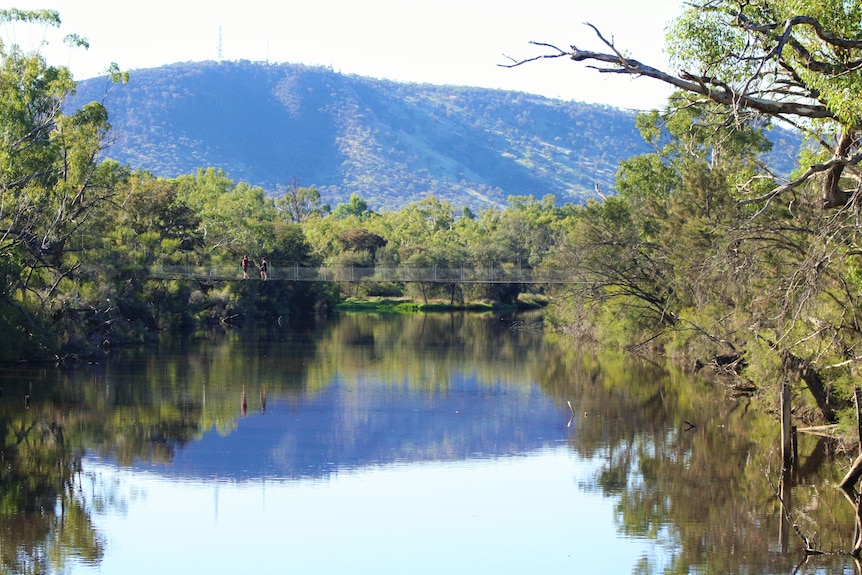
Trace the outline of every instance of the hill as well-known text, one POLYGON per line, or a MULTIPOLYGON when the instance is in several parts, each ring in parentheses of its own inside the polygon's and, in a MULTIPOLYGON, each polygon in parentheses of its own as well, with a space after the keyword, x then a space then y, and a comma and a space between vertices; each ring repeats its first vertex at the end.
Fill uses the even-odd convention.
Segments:
POLYGON ((105 101, 113 128, 113 142, 105 156, 163 177, 174 177, 208 167, 223 168, 230 178, 260 186, 270 192, 295 183, 320 190, 323 201, 335 206, 357 193, 374 209, 395 209, 432 193, 458 207, 466 205, 474 209, 505 205, 509 195, 556 196, 560 202, 582 202, 596 195, 595 187, 612 192, 618 162, 649 150, 634 126, 635 111, 544 98, 523 93, 463 87, 408 84, 341 74, 326 68, 241 61, 186 63, 132 72, 129 84, 108 86, 105 79, 83 80, 68 105, 74 108, 92 100, 105 101))

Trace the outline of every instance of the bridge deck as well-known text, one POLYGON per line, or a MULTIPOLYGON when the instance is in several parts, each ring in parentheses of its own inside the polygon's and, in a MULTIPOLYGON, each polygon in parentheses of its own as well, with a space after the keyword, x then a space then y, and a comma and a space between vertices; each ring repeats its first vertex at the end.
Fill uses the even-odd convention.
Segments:
MULTIPOLYGON (((576 283, 571 271, 559 270, 511 268, 419 268, 385 267, 364 268, 356 267, 305 267, 296 265, 283 267, 269 266, 269 281, 303 282, 417 282, 440 283, 512 283, 535 284, 559 284, 576 283)), ((231 281, 242 280, 242 272, 236 267, 155 266, 149 269, 151 277, 176 280, 231 281)), ((259 279, 257 270, 249 270, 250 279, 259 279)))

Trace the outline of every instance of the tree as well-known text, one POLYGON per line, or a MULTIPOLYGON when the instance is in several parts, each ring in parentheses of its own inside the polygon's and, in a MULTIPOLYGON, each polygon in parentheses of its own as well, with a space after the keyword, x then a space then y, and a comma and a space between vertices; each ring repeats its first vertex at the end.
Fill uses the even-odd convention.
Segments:
POLYGON ((552 195, 547 195, 540 202, 531 196, 510 196, 508 200, 509 206, 502 212, 497 231, 500 245, 504 246, 510 261, 526 267, 540 262, 544 256, 551 248, 554 242, 553 222, 557 219, 558 211, 555 206, 556 198, 552 195))
POLYGON ((678 295, 673 291, 674 271, 669 262, 669 253, 661 243, 642 234, 644 216, 624 198, 613 196, 600 203, 591 199, 579 214, 560 254, 575 272, 580 281, 572 288, 577 308, 583 303, 598 304, 614 313, 615 323, 638 328, 636 333, 675 326, 679 321, 678 295))
POLYGON ((359 196, 360 195, 354 193, 350 195, 349 204, 339 204, 332 213, 332 216, 337 219, 343 219, 349 216, 355 216, 362 220, 374 213, 368 208, 368 203, 359 196))
POLYGON ((202 244, 202 235, 200 229, 200 219, 195 211, 178 197, 176 181, 154 178, 147 174, 139 173, 132 176, 129 183, 129 193, 124 204, 123 216, 137 237, 146 234, 154 234, 159 241, 158 250, 163 257, 169 260, 179 251, 188 252, 202 244))
POLYGON ((266 250, 268 240, 272 235, 272 224, 278 218, 274 201, 267 197, 263 189, 243 182, 235 184, 222 169, 199 169, 195 176, 183 176, 177 179, 177 201, 191 208, 199 219, 199 235, 202 239, 204 253, 198 255, 201 260, 207 259, 216 264, 236 263, 243 254, 258 254, 266 250))
POLYGON ((306 221, 312 214, 324 214, 330 211, 329 205, 320 205, 320 193, 316 188, 312 187, 308 188, 299 186, 298 182, 294 180, 293 184, 285 188, 279 188, 279 191, 283 189, 283 194, 276 199, 276 207, 280 212, 285 214, 288 220, 295 223, 300 223, 306 221))
POLYGON ((565 49, 541 42, 533 43, 551 51, 540 56, 512 62, 509 66, 518 66, 537 59, 567 57, 578 62, 589 62, 601 72, 652 78, 676 87, 691 100, 718 104, 724 121, 733 124, 755 116, 763 116, 789 123, 810 135, 820 148, 820 153, 811 156, 797 176, 747 201, 763 204, 819 176, 823 206, 833 208, 845 205, 859 188, 859 175, 856 168, 862 156, 862 113, 858 106, 862 85, 862 40, 859 33, 862 6, 858 0, 697 0, 690 3, 672 27, 668 37, 668 50, 680 73, 672 74, 643 63, 623 53, 594 26, 588 24, 608 49, 604 52, 582 50, 575 46, 565 49))
POLYGON ((387 244, 387 240, 381 236, 372 232, 365 228, 353 228, 339 234, 339 240, 342 245, 343 251, 366 252, 370 255, 371 262, 373 264, 377 250, 383 247, 387 244))
MULTIPOLYGON (((115 162, 97 162, 110 128, 106 108, 95 101, 70 114, 63 111, 63 103, 76 86, 68 69, 48 65, 40 53, 41 46, 29 51, 0 39, 0 203, 0 278, 0 316, 13 326, 13 333, 4 333, 2 348, 15 356, 19 346, 52 348, 51 333, 44 328, 49 315, 54 324, 63 319, 64 298, 60 285, 79 271, 82 264, 77 248, 71 246, 72 240, 88 231, 89 220, 98 206, 113 196, 115 186, 126 174, 115 162), (36 339, 39 345, 29 346, 36 339)), ((27 11, 9 9, 0 11, 0 23, 59 27, 59 13, 50 10, 27 11)), ((87 47, 85 39, 71 34, 66 41, 77 46, 87 47)), ((124 79, 113 66, 110 70, 112 78, 124 79)))
MULTIPOLYGON (((589 25, 608 50, 599 52, 536 43, 550 52, 510 64, 516 66, 541 58, 566 57, 591 64, 601 72, 649 77, 669 84, 680 90, 670 100, 664 124, 690 126, 695 137, 679 137, 684 132, 674 129, 680 148, 674 157, 680 158, 698 148, 710 148, 708 163, 678 163, 680 185, 655 215, 640 221, 645 233, 666 223, 677 229, 676 245, 709 245, 709 267, 696 268, 685 252, 667 252, 674 279, 667 287, 682 307, 687 306, 683 295, 695 296, 692 280, 699 270, 725 270, 725 276, 750 280, 733 282, 735 290, 710 290, 699 303, 727 308, 726 317, 735 316, 737 334, 754 334, 780 360, 777 371, 806 383, 826 420, 834 418, 833 408, 848 391, 831 385, 846 385, 862 356, 858 312, 862 285, 852 271, 860 246, 859 202, 862 119, 857 103, 862 95, 862 2, 830 0, 697 0, 687 5, 668 35, 668 51, 680 72, 672 75, 624 54, 594 26, 589 25), (725 163, 721 155, 737 155, 744 147, 758 151, 754 133, 775 121, 790 124, 807 135, 811 143, 804 151, 798 170, 787 178, 752 166, 725 165, 721 174, 713 169, 725 163), (716 220, 716 209, 727 214, 724 223, 716 220)), ((675 159, 662 155, 641 161, 636 179, 622 181, 644 207, 650 207, 649 191, 675 159)), ((759 345, 749 339, 746 351, 753 354, 759 345)), ((754 364, 765 366, 771 363, 761 355, 754 364)), ((658 123, 652 136, 660 134, 658 123)))

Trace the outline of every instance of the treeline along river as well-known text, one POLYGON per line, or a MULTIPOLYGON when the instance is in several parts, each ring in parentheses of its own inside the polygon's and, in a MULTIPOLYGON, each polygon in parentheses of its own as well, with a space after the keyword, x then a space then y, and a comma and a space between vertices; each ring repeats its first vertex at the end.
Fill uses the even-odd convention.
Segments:
POLYGON ((480 314, 372 315, 344 315, 306 330, 235 331, 180 341, 166 339, 154 347, 115 349, 97 361, 70 367, 8 365, 0 374, 3 467, 0 473, 0 557, 3 573, 331 573, 335 572, 418 573, 772 573, 857 572, 852 558, 842 555, 807 557, 799 533, 815 533, 819 549, 851 549, 854 533, 854 509, 833 486, 845 463, 834 457, 827 439, 800 435, 799 460, 784 514, 777 496, 780 477, 779 424, 714 381, 696 379, 637 360, 555 338, 541 331, 541 317, 480 314))

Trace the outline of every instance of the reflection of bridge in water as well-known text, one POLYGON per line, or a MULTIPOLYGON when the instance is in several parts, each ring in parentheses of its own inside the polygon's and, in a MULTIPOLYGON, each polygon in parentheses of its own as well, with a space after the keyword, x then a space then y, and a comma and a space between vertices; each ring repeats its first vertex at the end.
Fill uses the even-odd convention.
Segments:
MULTIPOLYGON (((459 283, 548 284, 563 284, 578 283, 570 270, 509 268, 466 267, 458 268, 364 267, 305 267, 297 265, 276 266, 269 264, 268 281, 295 282, 398 282, 459 283)), ((179 266, 154 266, 149 269, 150 277, 174 280, 231 281, 242 280, 242 271, 232 266, 217 267, 179 266)), ((258 279, 257 269, 249 269, 250 280, 258 279)))

